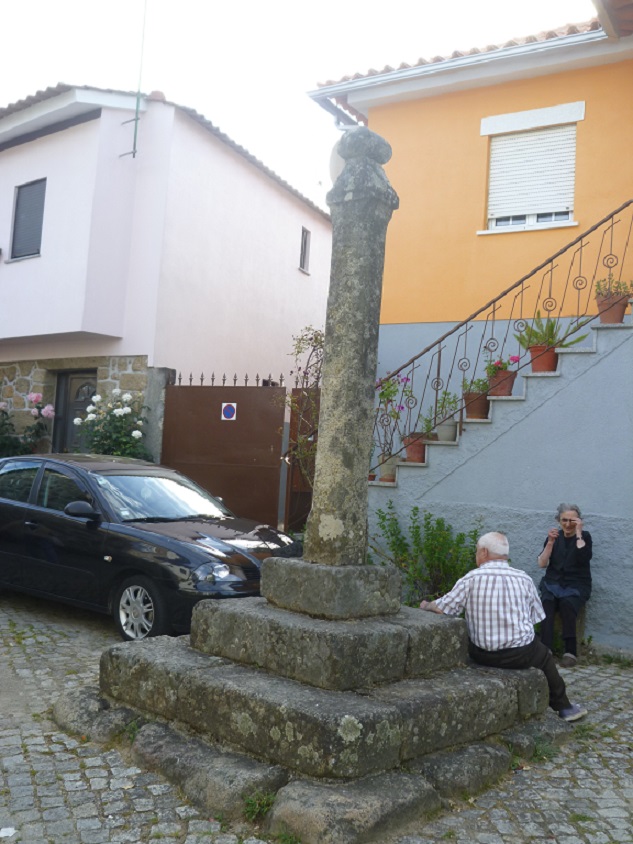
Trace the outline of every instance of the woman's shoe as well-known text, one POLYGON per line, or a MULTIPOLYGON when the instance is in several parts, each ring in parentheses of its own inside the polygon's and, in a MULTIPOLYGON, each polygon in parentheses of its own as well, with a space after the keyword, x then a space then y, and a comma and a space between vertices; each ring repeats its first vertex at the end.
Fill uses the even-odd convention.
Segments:
POLYGON ((561 658, 560 663, 561 667, 567 668, 571 668, 576 666, 578 660, 576 656, 570 653, 564 653, 563 657, 561 658))

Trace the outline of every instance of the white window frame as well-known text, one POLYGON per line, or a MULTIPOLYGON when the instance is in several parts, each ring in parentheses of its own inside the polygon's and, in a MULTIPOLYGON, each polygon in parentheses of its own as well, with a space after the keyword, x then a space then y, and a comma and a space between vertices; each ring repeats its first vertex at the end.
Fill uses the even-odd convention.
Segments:
POLYGON ((302 226, 300 252, 299 269, 304 273, 309 274, 310 251, 311 239, 311 231, 302 226))
POLYGON ((481 122, 481 135, 490 138, 490 170, 488 178, 488 196, 487 229, 477 234, 493 234, 574 226, 579 224, 573 220, 576 161, 576 124, 585 117, 585 102, 576 102, 550 107, 483 118, 481 122), (542 162, 543 166, 538 172, 530 167, 530 160, 542 162), (522 164, 527 166, 524 174, 520 169, 522 164))

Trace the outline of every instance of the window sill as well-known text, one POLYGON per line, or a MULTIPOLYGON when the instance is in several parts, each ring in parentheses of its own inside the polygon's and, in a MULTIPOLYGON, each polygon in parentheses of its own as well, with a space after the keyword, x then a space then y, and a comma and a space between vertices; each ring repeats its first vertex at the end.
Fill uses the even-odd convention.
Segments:
POLYGON ((41 257, 41 253, 37 253, 32 255, 27 255, 14 258, 6 258, 4 261, 5 264, 13 263, 41 257))
POLYGON ((576 227, 580 224, 576 221, 563 221, 565 222, 546 223, 531 225, 499 227, 491 229, 483 230, 475 232, 479 236, 483 236, 513 233, 531 231, 539 231, 553 229, 558 229, 576 227))

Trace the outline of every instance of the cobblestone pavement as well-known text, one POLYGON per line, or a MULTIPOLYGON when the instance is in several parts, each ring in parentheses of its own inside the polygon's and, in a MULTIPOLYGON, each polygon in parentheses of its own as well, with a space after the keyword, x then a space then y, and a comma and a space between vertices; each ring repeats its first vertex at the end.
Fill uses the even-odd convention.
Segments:
MULTIPOLYGON (((25 844, 257 844, 267 841, 248 826, 226 828, 219 819, 211 819, 192 806, 163 778, 132 766, 118 748, 108 748, 65 735, 48 717, 49 707, 62 690, 97 683, 99 654, 106 646, 119 641, 111 619, 17 595, 0 592, 0 839, 25 844)), ((586 704, 590 715, 575 726, 573 739, 548 758, 551 748, 541 748, 541 760, 524 764, 485 794, 457 805, 434 820, 418 824, 413 833, 390 839, 398 844, 424 844, 441 841, 484 844, 522 844, 535 841, 550 844, 633 844, 633 669, 610 665, 587 665, 564 671, 572 700, 586 704)))

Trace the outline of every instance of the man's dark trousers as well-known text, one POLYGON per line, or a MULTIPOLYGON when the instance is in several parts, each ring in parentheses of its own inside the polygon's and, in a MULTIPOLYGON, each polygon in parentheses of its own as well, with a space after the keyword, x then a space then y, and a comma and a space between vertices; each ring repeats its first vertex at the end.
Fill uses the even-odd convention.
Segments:
POLYGON ((507 669, 524 669, 530 667, 538 668, 544 672, 549 688, 549 704, 552 709, 558 712, 571 706, 570 702, 566 694, 566 686, 558 671, 551 651, 536 637, 529 645, 492 651, 483 650, 469 641, 469 655, 476 662, 482 665, 507 669))

